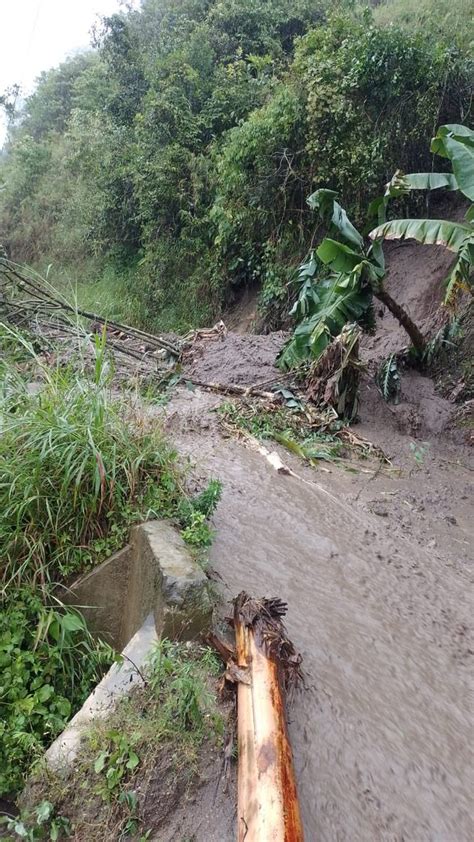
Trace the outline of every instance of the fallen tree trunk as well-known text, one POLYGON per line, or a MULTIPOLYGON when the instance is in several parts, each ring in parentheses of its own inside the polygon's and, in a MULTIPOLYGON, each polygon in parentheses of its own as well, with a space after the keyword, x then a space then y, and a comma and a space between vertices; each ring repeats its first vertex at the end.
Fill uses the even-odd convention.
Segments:
POLYGON ((286 636, 281 617, 286 611, 286 606, 278 600, 254 600, 243 592, 234 601, 234 620, 238 668, 246 673, 248 680, 238 682, 238 842, 304 842, 290 744, 286 725, 284 692, 300 675, 300 660, 286 636))

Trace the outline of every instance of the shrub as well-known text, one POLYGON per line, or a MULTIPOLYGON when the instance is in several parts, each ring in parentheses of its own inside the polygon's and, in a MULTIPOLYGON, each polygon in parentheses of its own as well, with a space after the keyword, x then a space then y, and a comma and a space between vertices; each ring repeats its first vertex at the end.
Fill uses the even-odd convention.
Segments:
POLYGON ((0 771, 0 795, 14 792, 22 785, 32 763, 65 726, 71 715, 77 710, 113 655, 109 647, 94 643, 80 614, 57 603, 53 584, 85 569, 125 544, 130 523, 149 517, 172 517, 183 527, 183 535, 196 549, 209 546, 213 536, 206 522, 219 500, 221 486, 215 479, 193 500, 185 495, 176 455, 164 441, 155 417, 151 424, 111 392, 105 340, 97 340, 91 355, 89 339, 77 347, 75 366, 51 368, 29 340, 9 326, 0 324, 0 538, 2 550, 0 572, 3 585, 0 595, 0 755, 5 758, 0 771), (36 380, 35 394, 27 385, 36 380))
POLYGON ((4 601, 0 613, 0 755, 2 759, 0 771, 0 795, 8 795, 21 787, 33 761, 39 758, 45 748, 65 727, 70 717, 81 705, 111 659, 111 648, 94 642, 87 631, 83 618, 76 612, 63 609, 49 599, 46 605, 42 594, 29 588, 15 590, 8 601, 4 601))

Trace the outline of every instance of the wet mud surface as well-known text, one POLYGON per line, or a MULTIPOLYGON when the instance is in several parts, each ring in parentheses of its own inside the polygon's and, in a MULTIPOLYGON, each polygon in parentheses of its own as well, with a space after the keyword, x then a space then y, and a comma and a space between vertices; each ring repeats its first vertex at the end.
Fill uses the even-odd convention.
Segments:
POLYGON ((189 351, 185 365, 185 374, 204 382, 214 382, 222 384, 249 385, 262 383, 282 374, 275 364, 276 357, 288 336, 283 331, 267 335, 242 335, 229 331, 226 337, 199 342, 189 351))
MULTIPOLYGON (((382 470, 370 462, 359 464, 356 474, 330 464, 324 471, 307 467, 296 457, 268 442, 297 476, 278 473, 262 455, 234 438, 223 438, 214 410, 223 398, 197 389, 194 393, 179 387, 165 413, 169 435, 189 461, 198 480, 217 476, 223 483, 223 497, 214 518, 216 537, 211 552, 211 572, 224 599, 231 600, 242 588, 256 596, 278 596, 289 603, 287 624, 290 637, 303 655, 307 684, 290 709, 290 728, 307 842, 429 842, 467 842, 474 837, 472 783, 474 777, 472 685, 472 569, 474 538, 474 458, 465 431, 455 421, 459 406, 441 396, 430 378, 412 370, 404 370, 399 405, 385 404, 368 369, 361 391, 361 417, 355 431, 381 447, 392 463, 382 470)), ((432 336, 440 318, 439 303, 451 257, 441 250, 407 244, 389 249, 389 291, 432 336)), ((274 359, 286 335, 246 336, 231 333, 223 340, 194 349, 188 370, 204 381, 252 385, 275 375, 274 359)), ((407 338, 383 307, 378 314, 378 335, 363 339, 363 357, 373 362, 406 346, 407 338)), ((230 829, 220 837, 225 842, 235 837, 230 829)), ((464 404, 466 418, 473 409, 464 404)))
MULTIPOLYGON (((290 725, 307 840, 469 840, 471 835, 469 779, 473 768, 469 741, 472 727, 467 666, 470 651, 469 546, 473 536, 468 501, 463 516, 441 525, 432 549, 427 544, 439 506, 426 506, 425 535, 416 534, 420 515, 409 494, 410 483, 426 487, 427 496, 442 492, 432 463, 397 478, 346 475, 337 468, 328 475, 303 467, 300 461, 280 452, 300 478, 277 473, 264 458, 236 441, 221 439, 209 408, 219 402, 213 395, 180 392, 169 408, 168 428, 181 451, 189 456, 198 475, 220 477, 225 489, 215 517, 216 538, 210 558, 224 597, 230 599, 243 588, 256 595, 280 596, 289 602, 288 632, 304 658, 307 687, 293 702, 290 725), (373 509, 384 505, 389 515, 373 509)), ((457 466, 448 465, 442 480, 460 484, 457 466)), ((467 467, 464 476, 467 490, 472 475, 467 467)), ((457 503, 451 499, 444 504, 448 513, 457 503)))

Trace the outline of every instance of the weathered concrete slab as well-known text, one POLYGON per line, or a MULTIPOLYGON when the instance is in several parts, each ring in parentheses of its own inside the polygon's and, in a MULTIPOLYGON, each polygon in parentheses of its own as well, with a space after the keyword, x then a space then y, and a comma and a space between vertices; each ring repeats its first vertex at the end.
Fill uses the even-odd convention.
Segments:
POLYGON ((137 686, 143 683, 136 667, 140 669, 144 666, 148 656, 158 639, 153 614, 150 613, 141 627, 132 638, 122 653, 125 657, 122 665, 114 664, 112 666, 62 733, 52 744, 45 754, 45 759, 49 767, 58 773, 65 773, 75 760, 87 731, 93 719, 105 717, 115 706, 120 697, 129 693, 137 686))
POLYGON ((130 544, 98 567, 78 580, 68 591, 64 601, 79 606, 92 630, 123 651, 125 658, 123 665, 113 665, 63 732, 48 749, 45 756, 47 764, 58 773, 65 773, 76 758, 86 731, 93 719, 103 717, 114 708, 119 697, 130 692, 142 680, 135 667, 141 668, 154 644, 161 636, 184 639, 189 639, 200 634, 211 621, 212 605, 209 595, 207 579, 178 532, 169 522, 153 520, 132 529, 130 544))
POLYGON ((132 528, 129 544, 102 564, 79 579, 61 596, 66 603, 79 606, 92 632, 106 640, 120 652, 151 612, 154 616, 158 633, 171 638, 189 639, 198 635, 210 622, 212 610, 205 573, 196 562, 176 528, 170 522, 155 520, 132 528))
POLYGON ((141 622, 137 622, 135 617, 131 623, 125 615, 124 608, 128 611, 128 595, 130 584, 129 580, 135 565, 131 546, 127 545, 100 565, 76 581, 61 597, 65 603, 79 607, 87 622, 88 626, 93 633, 112 645, 120 652, 144 619, 140 614, 141 622), (133 632, 129 633, 129 627, 133 627, 133 632))
POLYGON ((136 540, 142 557, 149 556, 157 564, 160 578, 158 593, 154 609, 157 630, 163 636, 172 638, 191 639, 199 634, 211 622, 212 606, 208 590, 208 581, 204 572, 192 557, 187 546, 177 531, 169 524, 158 521, 152 521, 142 525, 137 531, 136 540))

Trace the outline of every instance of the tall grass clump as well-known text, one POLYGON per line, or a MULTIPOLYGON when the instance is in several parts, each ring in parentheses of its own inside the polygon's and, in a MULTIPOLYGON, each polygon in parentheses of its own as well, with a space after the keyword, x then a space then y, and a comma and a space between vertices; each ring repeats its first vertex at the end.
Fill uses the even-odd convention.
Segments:
MULTIPOLYGON (((84 569, 95 560, 122 545, 130 523, 145 517, 150 509, 155 514, 171 514, 180 495, 176 456, 164 442, 159 427, 148 425, 117 397, 112 398, 107 381, 107 366, 103 343, 98 341, 89 376, 70 368, 49 369, 36 357, 39 382, 32 395, 18 367, 7 361, 2 362, 0 402, 0 512, 1 575, 4 588, 11 582, 42 584, 84 569)), ((23 339, 19 344, 35 358, 34 349, 23 339)), ((12 342, 20 337, 12 333, 12 342)))

